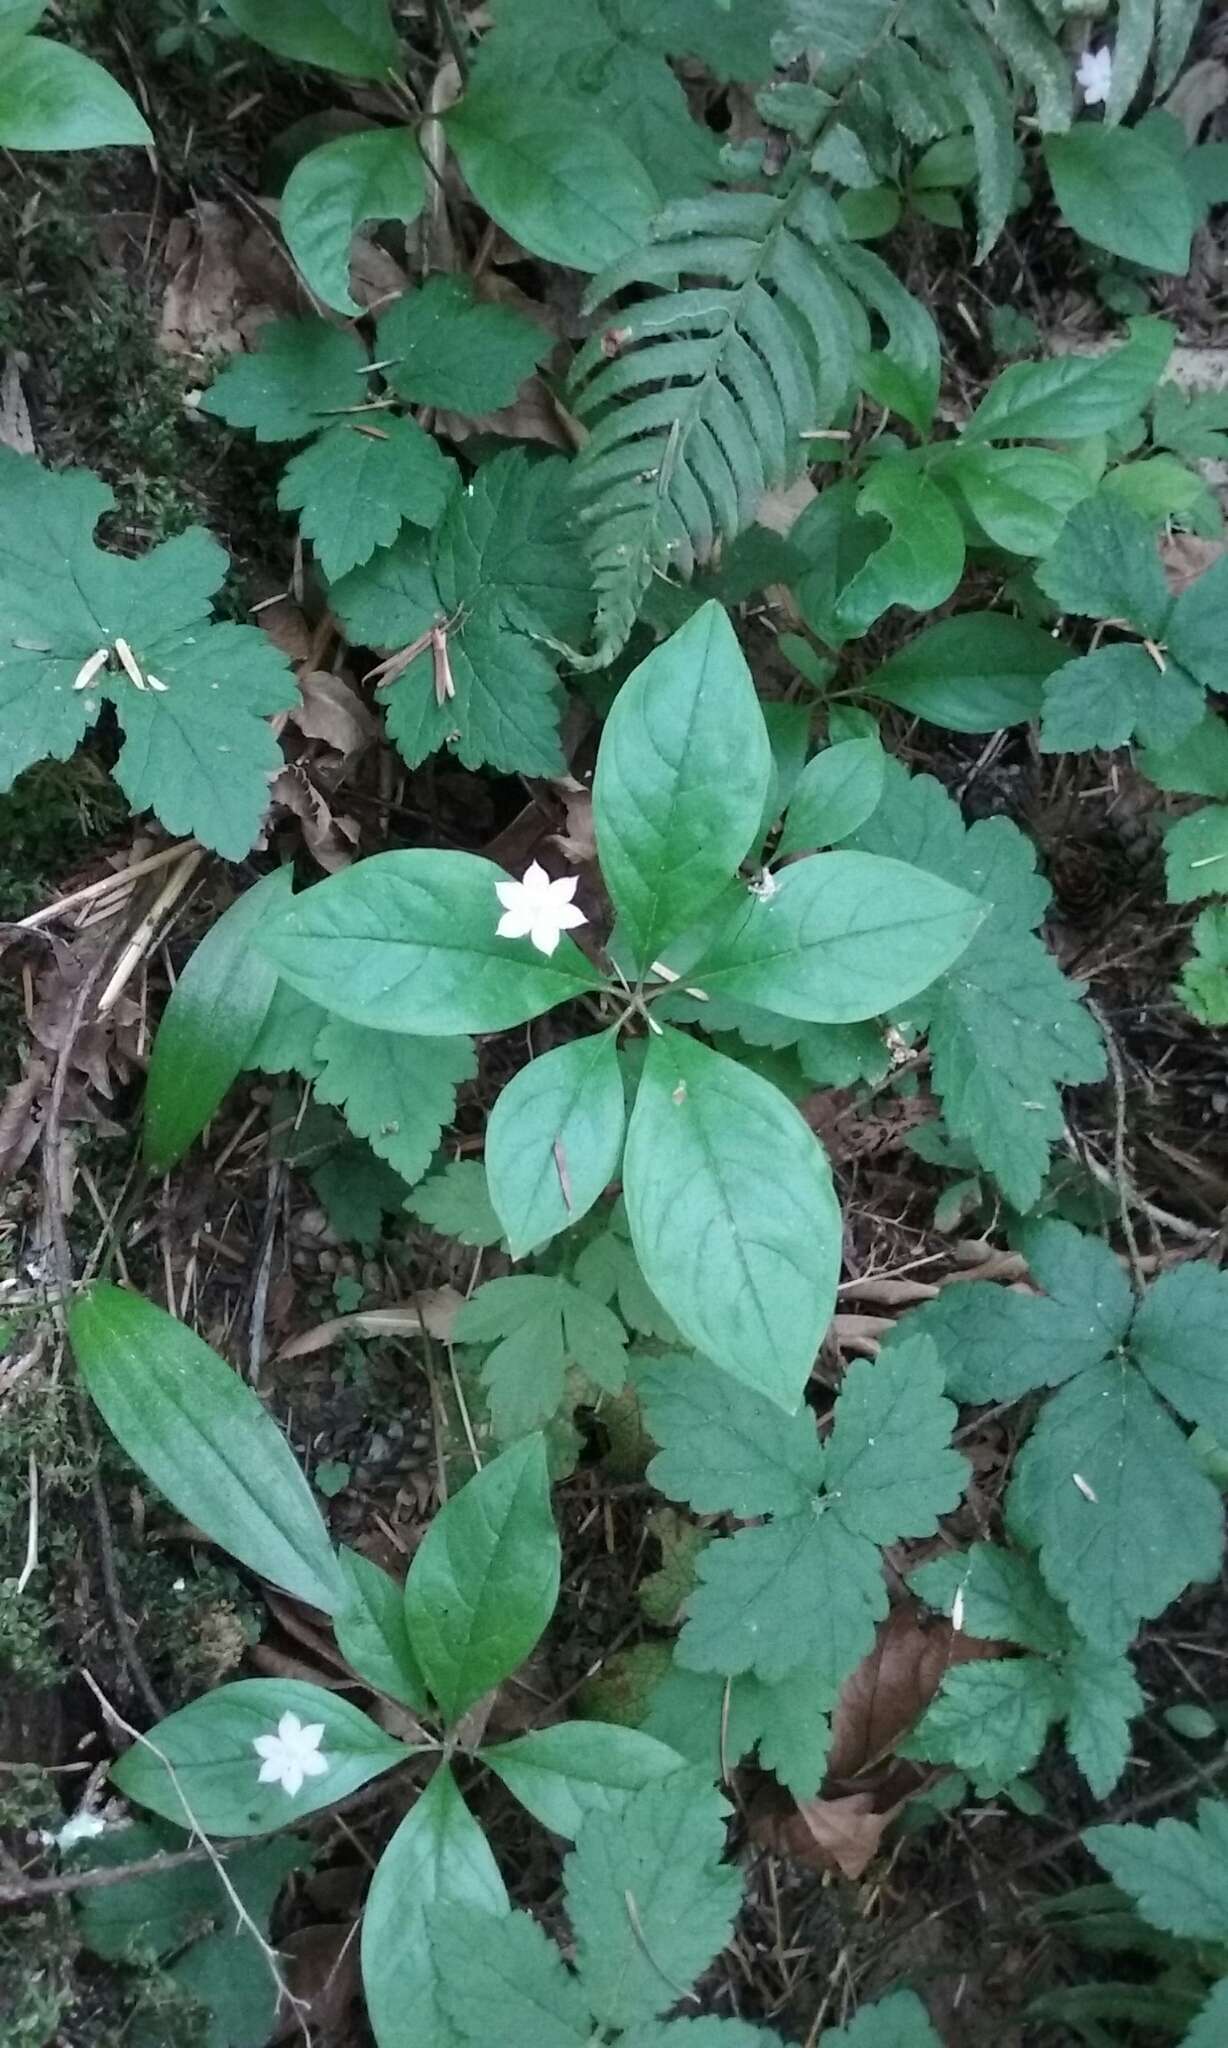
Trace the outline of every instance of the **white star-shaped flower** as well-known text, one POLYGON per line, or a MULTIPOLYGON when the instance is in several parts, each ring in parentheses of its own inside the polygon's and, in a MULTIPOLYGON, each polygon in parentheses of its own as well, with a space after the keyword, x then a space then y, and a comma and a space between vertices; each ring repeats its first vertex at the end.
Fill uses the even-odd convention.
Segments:
POLYGON ((1107 103, 1110 94, 1112 79, 1113 57, 1111 48, 1107 45, 1095 50, 1088 49, 1083 53, 1075 74, 1076 81, 1082 92, 1084 105, 1091 106, 1107 103))
POLYGON ((553 881, 539 863, 533 862, 526 870, 522 881, 506 881, 495 884, 496 894, 505 911, 497 926, 497 935, 508 938, 529 937, 533 945, 544 954, 551 955, 556 949, 562 932, 586 923, 586 918, 572 901, 579 877, 565 876, 553 881))
POLYGON ((296 1714, 288 1711, 281 1716, 276 1733, 253 1738, 253 1746, 262 1760, 257 1781, 262 1784, 277 1783, 291 1798, 298 1793, 306 1777, 322 1776, 331 1767, 319 1747, 326 1728, 323 1723, 304 1725, 296 1714))

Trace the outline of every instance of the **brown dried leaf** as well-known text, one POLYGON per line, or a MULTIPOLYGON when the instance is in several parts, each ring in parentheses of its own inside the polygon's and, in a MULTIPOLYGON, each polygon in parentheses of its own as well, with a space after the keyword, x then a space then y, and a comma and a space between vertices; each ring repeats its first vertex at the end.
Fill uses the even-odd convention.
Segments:
POLYGON ((41 1136, 44 1100, 50 1083, 50 1065, 34 1057, 20 1079, 7 1090, 0 1106, 0 1183, 5 1182, 21 1170, 41 1136))
POLYGON ((19 454, 32 455, 36 452, 30 417, 22 386, 19 361, 15 354, 9 353, 5 358, 3 371, 0 375, 0 444, 19 454))
POLYGON ((878 1851, 885 1830, 902 1809, 903 1800, 880 1812, 874 1810, 874 1796, 866 1791, 833 1798, 817 1798, 799 1802, 791 1813, 782 1813, 774 1802, 763 1802, 752 1809, 750 1829, 753 1839, 762 1847, 814 1869, 837 1871, 853 1881, 861 1877, 878 1851))
POLYGON ((828 1761, 828 1782, 853 1780, 891 1754, 901 1738, 913 1728, 935 1696, 947 1670, 958 1664, 1003 1655, 1003 1645, 983 1642, 953 1631, 950 1621, 935 1619, 922 1626, 919 1609, 910 1602, 897 1605, 878 1631, 875 1646, 842 1686, 833 1717, 833 1739, 828 1761))
POLYGON ((368 1337, 421 1335, 424 1323, 427 1334, 445 1342, 451 1339, 453 1322, 464 1297, 448 1286, 419 1295, 422 1316, 417 1305, 358 1312, 333 1319, 295 1337, 277 1353, 277 1362, 308 1356, 328 1347, 346 1335, 368 1337))
POLYGON ((1222 540, 1205 539, 1187 533, 1174 533, 1163 537, 1160 542, 1160 550, 1170 589, 1174 595, 1179 595, 1192 584, 1228 550, 1228 543, 1222 540))
POLYGON ((333 873, 349 865, 360 838, 360 826, 355 819, 340 813, 335 813, 315 785, 309 781, 301 766, 282 770, 272 781, 270 795, 301 820, 305 843, 312 856, 326 872, 333 873))
POLYGON ((378 730, 377 721, 352 684, 343 677, 326 670, 308 669, 299 675, 301 702, 289 711, 288 718, 306 737, 320 740, 344 756, 360 751, 374 739, 378 730))
POLYGON ((302 2037, 305 2027, 310 2027, 310 2038, 318 2048, 330 2048, 343 2037, 359 1987, 356 1922, 319 1924, 294 1931, 277 1943, 288 1990, 297 2007, 282 1999, 270 2043, 279 2043, 302 2037))
POLYGON ((201 201, 190 216, 174 223, 166 244, 166 259, 174 268, 162 302, 159 343, 169 355, 185 358, 201 382, 206 381, 213 358, 238 351, 244 344, 238 321, 247 296, 238 264, 245 232, 242 223, 217 202, 201 201))

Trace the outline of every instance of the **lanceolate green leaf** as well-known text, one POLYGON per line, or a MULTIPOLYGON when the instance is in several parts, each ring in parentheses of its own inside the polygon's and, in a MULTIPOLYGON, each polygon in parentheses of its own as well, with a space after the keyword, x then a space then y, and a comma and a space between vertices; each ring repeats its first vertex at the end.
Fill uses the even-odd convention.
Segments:
POLYGON ((242 894, 210 929, 178 977, 155 1037, 146 1087, 143 1142, 145 1162, 154 1173, 164 1173, 180 1159, 207 1124, 248 1059, 277 986, 275 970, 251 943, 254 931, 290 896, 292 870, 282 867, 242 894))
POLYGON ((587 1213, 617 1172, 625 1127, 625 1097, 613 1031, 562 1044, 530 1061, 499 1095, 487 1127, 485 1157, 491 1197, 515 1259, 544 1243, 587 1213))
POLYGON ((30 34, 6 49, 0 87, 0 147, 21 150, 53 151, 87 149, 120 144, 152 146, 154 138, 132 98, 106 71, 85 54, 56 41, 30 34))
POLYGON ((293 169, 282 194, 279 221, 288 246, 307 284, 327 305, 354 317, 362 311, 349 293, 349 257, 351 237, 366 220, 412 222, 421 210, 425 196, 425 174, 415 135, 409 128, 377 129, 342 136, 307 153, 293 169))
POLYGON ((1174 339, 1173 329, 1161 320, 1139 319, 1129 322, 1129 340, 1107 354, 1061 356, 1044 362, 1011 364, 995 381, 965 430, 967 441, 1039 438, 1072 440, 1124 426, 1141 408, 1164 370, 1174 339))
POLYGON ((961 956, 985 918, 985 908, 964 890, 904 863, 854 852, 834 852, 797 861, 761 888, 751 890, 688 973, 709 995, 721 994, 809 1022, 846 1023, 876 1016, 920 993, 961 956))
POLYGON ((433 1906, 466 1905, 499 1916, 509 1911, 506 1891, 485 1836, 466 1807, 449 1768, 439 1769, 397 1830, 381 1858, 368 1894, 362 1928, 362 1971, 369 2020, 379 2048, 456 2048, 457 2038, 441 2002, 439 1980, 431 1951, 427 1915, 433 1906))
POLYGON ((648 1285, 689 1340, 724 1369, 791 1411, 797 1406, 833 1305, 842 1229, 825 1156, 798 1113, 776 1088, 745 1068, 670 1029, 651 1040, 629 1130, 624 1165, 624 1192, 635 1250, 648 1285))
POLYGON ((333 1616, 337 1645, 359 1676, 385 1695, 421 1713, 428 1708, 426 1687, 408 1636, 402 1588, 391 1576, 363 1554, 342 1547, 338 1559, 349 1586, 349 1597, 333 1616))
POLYGON ((971 612, 930 625, 866 679, 866 688, 873 694, 935 724, 966 733, 991 732, 1010 725, 1034 721, 1040 715, 1044 681, 1064 660, 1064 650, 1050 635, 1031 623, 1001 613, 971 612))
POLYGON ((617 696, 603 733, 594 786, 594 814, 602 869, 639 971, 647 970, 666 941, 697 919, 732 876, 751 845, 762 817, 772 768, 768 736, 749 671, 726 613, 710 601, 637 668, 617 696))
POLYGON ((164 1720, 125 1752, 110 1774, 125 1796, 176 1824, 218 1836, 243 1836, 271 1831, 337 1801, 407 1757, 407 1751, 341 1695, 299 1680, 241 1680, 206 1694, 164 1720), (263 1753, 254 1746, 259 1739, 276 1737, 284 1716, 291 1715, 302 1730, 321 1729, 313 1748, 325 1767, 303 1777, 300 1787, 291 1793, 282 1782, 260 1782, 263 1753))
POLYGON ((503 1029, 601 985, 601 978, 565 934, 553 956, 543 956, 526 940, 499 938, 496 928, 501 913, 495 885, 508 877, 492 863, 472 854, 417 848, 377 855, 308 889, 261 939, 283 979, 332 1013, 369 1028, 427 1036, 503 1029))
POLYGON ((548 1623, 559 1592, 560 1546, 552 1515, 543 1438, 533 1435, 514 1445, 480 1470, 436 1515, 414 1557, 406 1585, 405 1608, 411 1643, 433 1697, 449 1723, 525 1660, 548 1623))
POLYGON ((482 1758, 527 1810, 548 1829, 573 1841, 589 1813, 620 1813, 639 1789, 671 1775, 684 1761, 671 1748, 636 1729, 577 1719, 542 1729, 482 1751, 482 1758))
POLYGON ((358 78, 383 80, 398 59, 398 47, 386 0, 220 0, 225 12, 245 34, 278 56, 358 78))
POLYGON ((77 1302, 69 1317, 69 1335, 89 1394, 121 1446, 178 1511, 225 1550, 297 1598, 332 1614, 347 1600, 347 1588, 312 1493, 284 1436, 248 1387, 194 1332, 142 1297, 99 1283, 77 1302))

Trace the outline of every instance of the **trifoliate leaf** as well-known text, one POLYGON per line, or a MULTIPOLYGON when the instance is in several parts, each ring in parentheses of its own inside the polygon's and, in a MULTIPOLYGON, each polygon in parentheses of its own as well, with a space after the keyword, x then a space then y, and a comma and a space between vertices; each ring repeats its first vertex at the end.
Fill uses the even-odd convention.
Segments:
POLYGON ((825 1455, 824 1484, 828 1501, 846 1529, 883 1545, 902 1537, 932 1534, 939 1516, 957 1506, 967 1477, 967 1463, 949 1444, 957 1418, 953 1404, 942 1398, 943 1376, 935 1347, 923 1334, 902 1339, 876 1361, 854 1360, 845 1374, 825 1455))
POLYGON ((1228 893, 1228 805, 1210 804, 1169 826, 1165 835, 1165 883, 1169 902, 1194 902, 1201 897, 1228 893))
POLYGON ((550 333, 512 308, 478 300, 468 279, 437 274, 416 289, 405 292, 377 322, 377 351, 389 383, 409 402, 476 415, 510 405, 521 385, 552 347, 550 333))
POLYGON ((893 1992, 873 2005, 864 2007, 847 2026, 825 2030, 826 2038, 823 2048, 941 2048, 940 2041, 918 1997, 911 1990, 893 1992))
POLYGON ((655 1360, 635 1374, 648 1432, 660 1448, 648 1471, 653 1485, 673 1499, 683 1500, 702 1513, 726 1512, 743 1519, 768 1514, 803 1514, 821 1487, 823 1464, 813 1414, 805 1405, 794 1416, 706 1361, 682 1355, 655 1360))
POLYGON ((1084 1831, 1082 1840, 1121 1891, 1127 1893, 1148 1925, 1190 1940, 1222 1942, 1228 1939, 1228 1803, 1206 1799, 1199 1802, 1197 1825, 1166 1817, 1153 1827, 1136 1824, 1095 1826, 1084 1831))
POLYGON ((384 413, 374 419, 350 420, 330 427, 289 463, 279 484, 278 503, 285 510, 299 510, 302 534, 311 541, 325 576, 332 582, 368 560, 377 547, 390 546, 404 521, 429 530, 437 525, 458 478, 455 464, 442 453, 437 442, 410 419, 384 413))
POLYGON ((452 1162, 419 1186, 405 1205, 408 1211, 440 1235, 472 1247, 483 1247, 498 1244, 503 1236, 502 1226, 490 1203, 484 1167, 476 1161, 458 1160, 452 1162))
POLYGON ((110 491, 88 471, 48 473, 30 458, 0 450, 0 790, 37 759, 66 759, 109 699, 125 733, 114 776, 135 810, 151 808, 171 832, 193 833, 208 847, 235 860, 251 849, 266 810, 269 779, 281 763, 280 749, 264 717, 295 702, 295 686, 284 658, 258 629, 230 623, 210 624, 210 600, 226 573, 227 556, 202 529, 192 528, 135 560, 103 552, 91 538, 95 522, 114 503, 110 491), (122 640, 143 681, 138 689, 115 651, 122 640), (87 688, 74 687, 104 651, 108 664, 94 666, 87 688))
POLYGON ((387 1161, 406 1183, 413 1185, 427 1170, 444 1129, 454 1118, 457 1085, 476 1075, 474 1044, 468 1037, 430 1038, 372 1030, 329 1016, 315 1043, 314 1054, 324 1064, 314 1084, 318 1102, 341 1108, 353 1135, 367 1140, 378 1157, 387 1161))
POLYGON ((539 1275, 514 1275, 486 1282, 460 1309, 454 1330, 459 1342, 496 1345, 487 1358, 481 1374, 489 1392, 492 1419, 497 1436, 505 1441, 538 1427, 553 1415, 561 1402, 567 1368, 575 1364, 600 1386, 615 1393, 624 1385, 626 1334, 614 1313, 562 1278, 539 1275))
POLYGON ((1190 1422, 1203 1425, 1221 1440, 1228 1436, 1228 1358, 1225 1351, 1225 1334, 1228 1329, 1228 1275, 1205 1261, 1193 1261, 1161 1273, 1148 1289, 1130 1330, 1130 1352, 1155 1390, 1190 1422))
POLYGON ((1066 980, 1032 929, 1044 914, 1049 891, 1034 874, 1034 850, 1012 824, 1000 818, 979 822, 965 833, 956 805, 930 777, 909 777, 898 763, 888 762, 884 799, 855 837, 856 846, 914 863, 971 890, 995 907, 957 963, 924 995, 935 1084, 951 1135, 966 1141, 1015 1207, 1026 1212, 1039 1198, 1052 1142, 1065 1127, 1058 1084, 1101 1079, 1105 1056, 1096 1026, 1079 1004, 1080 985, 1066 980))
POLYGON ((751 1527, 713 1543, 697 1562, 699 1580, 678 1645, 678 1660, 689 1669, 733 1675, 749 1671, 771 1686, 805 1665, 824 1686, 836 1686, 873 1646, 875 1626, 887 1613, 887 1596, 876 1546, 846 1531, 831 1511, 751 1527))
POLYGON ((1046 1585, 1067 1607, 1075 1627, 1094 1644, 1111 1652, 1128 1646, 1142 1620, 1158 1614, 1192 1581, 1211 1580, 1219 1570, 1223 1531, 1222 1509, 1216 1489, 1196 1468, 1184 1438, 1137 1373, 1128 1366, 1108 1363, 1085 1370, 1050 1399, 1018 1458, 1007 1501, 1008 1527, 1027 1545, 1037 1548, 1046 1585))
POLYGON ((366 402, 366 350, 353 332, 315 317, 273 322, 261 330, 254 354, 232 358, 199 401, 199 408, 235 427, 252 430, 259 442, 302 439, 341 414, 353 413, 366 402))
POLYGON ((1025 1657, 965 1663, 946 1672, 940 1691, 913 1732, 901 1746, 902 1754, 951 1765, 1001 1785, 1031 1769, 1042 1751, 1050 1725, 1061 1711, 1061 1691, 1055 1672, 1041 1658, 1025 1657))
POLYGON ((593 2032, 585 1998, 554 1943, 530 1915, 519 1911, 500 1917, 472 1906, 446 1904, 427 1912, 440 1998, 451 2022, 463 2040, 480 2045, 499 2041, 501 2048, 587 2048, 593 2032))
POLYGON ((990 1641, 1002 1639, 1042 1653, 1064 1651, 1070 1640, 1070 1628, 1063 1611, 1045 1589, 1033 1559, 995 1544, 977 1543, 970 1550, 929 1561, 908 1576, 910 1588, 936 1610, 950 1617, 960 1607, 962 1631, 972 1637, 990 1641))
POLYGON ((619 1222, 617 1210, 608 1230, 592 1240, 577 1257, 573 1275, 577 1284, 603 1302, 615 1301, 622 1320, 632 1332, 670 1344, 681 1343, 680 1333, 646 1283, 626 1232, 625 1214, 619 1222))
POLYGON ((720 1862, 728 1806, 712 1786, 705 1770, 684 1768, 636 1793, 619 1815, 593 1814, 587 1819, 563 1870, 567 1909, 576 1938, 578 1975, 589 2009, 604 2026, 622 2028, 670 2009, 724 1945, 741 1895, 737 1870, 720 1862))
POLYGON ((1061 1681, 1065 1689, 1066 1742, 1095 1798, 1105 1799, 1120 1779, 1130 1755, 1130 1724, 1144 1708, 1144 1697, 1127 1658, 1104 1652, 1087 1643, 1077 1643, 1062 1661, 1061 1681))

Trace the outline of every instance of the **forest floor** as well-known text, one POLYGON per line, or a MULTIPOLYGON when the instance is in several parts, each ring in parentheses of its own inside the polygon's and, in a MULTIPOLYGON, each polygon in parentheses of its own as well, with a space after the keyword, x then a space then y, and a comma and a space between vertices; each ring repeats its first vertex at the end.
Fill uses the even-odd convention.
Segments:
MULTIPOLYGON (((172 978, 221 906, 278 859, 298 858, 309 874, 388 843, 465 845, 517 867, 548 840, 585 830, 564 789, 474 776, 444 760, 408 774, 388 749, 321 707, 284 731, 287 756, 267 845, 239 872, 201 865, 100 1018, 97 991, 164 884, 169 863, 124 876, 168 847, 108 781, 115 737, 104 731, 75 761, 30 770, 0 806, 0 1529, 0 1877, 54 1870, 37 1845, 75 1806, 109 1755, 96 1689, 129 1716, 148 1686, 166 1711, 237 1670, 338 1682, 337 1656, 292 1603, 258 1591, 152 1502, 122 1457, 89 1430, 46 1308, 55 1209, 83 1275, 107 1263, 193 1324, 245 1374, 281 1419, 339 1537, 402 1569, 434 1507, 469 1471, 468 1421, 443 1347, 416 1335, 370 1334, 363 1313, 396 1301, 421 1309, 499 1269, 496 1256, 378 1216, 378 1193, 353 1185, 348 1233, 321 1198, 299 1098, 249 1076, 182 1169, 149 1186, 139 1176, 134 1132, 149 1041, 172 978)), ((217 534, 234 561, 223 603, 309 663, 314 629, 287 523, 275 509, 277 454, 207 428, 190 403, 215 363, 300 301, 262 209, 259 141, 315 110, 309 94, 287 104, 287 71, 222 47, 212 68, 151 60, 136 5, 80 10, 119 77, 157 102, 160 155, 6 160, 0 202, 0 441, 102 474, 117 498, 103 538, 134 555, 195 521, 217 534)), ((750 1891, 733 1946, 704 1990, 704 2010, 770 2021, 801 2042, 907 1971, 952 2048, 1055 2048, 1070 2035, 1018 2017, 1026 2000, 1089 1976, 1076 1925, 1045 1907, 1096 1874, 1076 1838, 1094 1810, 1072 1767, 1038 1773, 1035 1811, 999 1799, 944 1812, 941 1785, 891 1758, 891 1741, 925 1698, 925 1639, 915 1627, 887 1640, 847 1708, 825 1797, 800 1813, 746 1771, 733 1784, 750 1891)), ((1006 813, 1034 836, 1055 895, 1046 933, 1064 968, 1085 980, 1116 1051, 1113 1080, 1069 1100, 1067 1215, 1104 1219, 1123 1149, 1140 1207, 1143 1264, 1221 1253, 1228 1214, 1228 1053, 1171 995, 1191 916, 1165 903, 1158 847, 1167 799, 1120 764, 1039 755, 1024 729, 968 740, 893 715, 892 749, 957 793, 969 817, 1006 813)), ((557 1499, 565 1533, 564 1599, 545 1645, 496 1703, 494 1727, 514 1734, 571 1700, 629 1714, 671 1618, 654 1577, 671 1558, 670 1511, 652 1513, 635 1418, 614 1412, 595 1428, 557 1499)), ((995 1210, 974 1185, 953 1215, 942 1176, 906 1144, 925 1105, 922 1063, 912 1091, 828 1091, 805 1106, 831 1155, 848 1224, 845 1281, 828 1361, 873 1352, 893 1318, 954 1270, 1010 1277, 995 1210)), ((156 1973, 99 1963, 80 1946, 69 1900, 53 1894, 0 1919, 0 2041, 8 2048, 195 2042, 196 2019, 156 1973)), ((1025 219, 978 272, 968 236, 912 222, 895 250, 955 341, 943 404, 962 417, 997 366, 987 338, 991 305, 1016 307, 1052 345, 1092 345, 1107 324, 1091 276, 1054 275, 1044 220, 1025 219)), ((1228 1604, 1223 1587, 1197 1589, 1145 1634, 1139 1670, 1152 1700, 1112 1814, 1151 1816, 1228 1777, 1222 1750, 1174 1732, 1160 1709, 1188 1701, 1228 1727, 1228 1604)), ((399 1815, 378 1801, 323 1825, 281 1944, 317 2009, 322 2048, 364 2041, 347 1942, 370 1861, 399 1815)), ((515 1898, 557 1913, 556 1862, 501 1788, 485 1781, 481 1813, 515 1898)), ((1224 214, 1186 281, 1146 297, 1201 352, 1224 333, 1224 214)), ((977 1475, 959 1535, 982 1532, 1010 1468, 1012 1417, 988 1413, 963 1444, 977 1475)), ((489 1063, 463 1096, 452 1156, 474 1153, 499 1077, 489 1063)), ((768 602, 748 633, 761 691, 790 689, 768 602)), ((868 668, 895 645, 890 621, 856 650, 868 668)))

